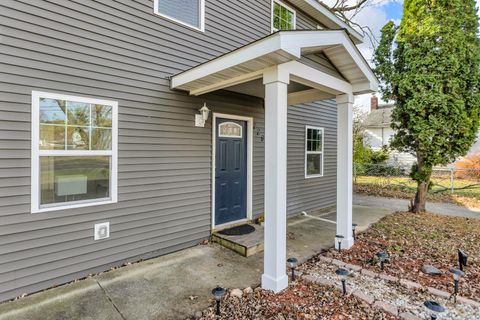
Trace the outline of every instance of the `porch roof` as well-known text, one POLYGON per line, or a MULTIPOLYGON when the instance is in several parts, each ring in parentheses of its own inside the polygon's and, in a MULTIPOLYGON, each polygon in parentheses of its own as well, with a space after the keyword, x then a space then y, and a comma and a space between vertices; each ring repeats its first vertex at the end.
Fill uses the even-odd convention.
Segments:
MULTIPOLYGON (((308 54, 323 53, 345 79, 339 79, 321 72, 321 75, 326 77, 327 83, 338 82, 342 87, 349 86, 353 94, 358 94, 376 91, 378 86, 378 81, 373 72, 345 30, 299 30, 297 31, 280 31, 246 45, 172 77, 171 82, 171 88, 187 91, 192 95, 200 95, 213 91, 230 87, 262 78, 265 71, 272 67, 290 64, 290 69, 293 62, 308 54)), ((302 68, 314 71, 313 75, 318 76, 320 71, 302 64, 302 68)), ((300 81, 298 82, 308 86, 310 84, 300 81)), ((295 62, 297 69, 300 65, 299 62, 295 62)), ((330 93, 336 95, 335 91, 330 93)), ((302 75, 297 75, 298 79, 302 75)))

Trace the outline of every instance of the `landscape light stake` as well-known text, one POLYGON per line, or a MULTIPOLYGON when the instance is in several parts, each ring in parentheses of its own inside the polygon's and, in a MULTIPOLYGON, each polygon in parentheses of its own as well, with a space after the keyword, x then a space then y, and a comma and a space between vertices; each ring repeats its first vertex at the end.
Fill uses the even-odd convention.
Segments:
POLYGON ((295 279, 295 268, 296 268, 298 264, 298 260, 296 258, 292 257, 292 258, 287 259, 287 263, 288 265, 291 269, 292 274, 291 276, 293 282, 295 279))
POLYGON ((220 305, 222 297, 225 295, 225 289, 218 286, 212 290, 212 295, 213 293, 216 303, 216 314, 218 317, 221 313, 220 312, 220 305))
POLYGON ((376 255, 380 260, 380 264, 382 272, 384 269, 385 260, 389 257, 388 253, 384 251, 381 251, 377 253, 376 255))
POLYGON ((463 267, 465 266, 466 268, 467 264, 468 257, 465 253, 465 252, 460 249, 458 251, 458 258, 459 266, 459 270, 463 271, 463 267))
POLYGON ((424 306, 428 309, 431 314, 431 320, 437 320, 440 313, 444 312, 445 310, 445 308, 437 302, 428 300, 424 302, 424 306))
POLYGON ((341 250, 341 243, 343 238, 344 240, 344 236, 342 235, 338 235, 338 234, 334 237, 339 240, 337 240, 338 242, 338 252, 342 251, 341 250))
POLYGON ((358 225, 359 224, 354 224, 356 223, 352 224, 352 227, 353 239, 356 240, 356 229, 358 225))
POLYGON ((466 274, 461 270, 455 268, 451 268, 449 271, 453 274, 454 284, 454 291, 450 297, 449 296, 449 301, 453 296, 455 304, 457 301, 457 296, 459 292, 459 279, 466 274))
POLYGON ((335 271, 335 272, 339 277, 342 283, 342 287, 343 295, 346 295, 346 280, 349 274, 349 272, 347 269, 343 268, 340 268, 335 271))

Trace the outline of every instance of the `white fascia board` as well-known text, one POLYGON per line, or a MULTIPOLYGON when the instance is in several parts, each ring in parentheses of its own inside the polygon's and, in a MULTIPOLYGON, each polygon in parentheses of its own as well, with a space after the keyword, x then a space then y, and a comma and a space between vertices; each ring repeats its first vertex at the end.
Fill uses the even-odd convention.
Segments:
MULTIPOLYGON (((272 53, 281 49, 281 33, 277 33, 273 35, 252 43, 246 46, 233 51, 192 69, 184 72, 172 77, 171 82, 171 88, 174 89, 179 87, 187 83, 227 69, 265 55, 272 53)), ((299 59, 301 54, 299 49, 292 48, 284 50, 286 53, 292 55, 292 59, 299 59)))
POLYGON ((329 9, 322 5, 316 0, 294 0, 293 3, 300 1, 304 2, 307 5, 314 10, 306 10, 311 14, 327 27, 332 29, 336 28, 345 29, 354 39, 356 44, 360 44, 364 42, 364 37, 357 31, 351 27, 343 21, 329 9))

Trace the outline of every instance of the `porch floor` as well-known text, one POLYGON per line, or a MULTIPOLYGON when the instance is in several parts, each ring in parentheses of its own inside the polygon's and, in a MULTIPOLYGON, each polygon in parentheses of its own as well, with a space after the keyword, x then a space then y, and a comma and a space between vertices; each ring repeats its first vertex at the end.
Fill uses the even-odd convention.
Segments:
MULTIPOLYGON (((74 283, 58 287, 11 302, 0 304, 0 320, 16 320, 37 319, 39 314, 44 320, 57 319, 109 319, 116 320, 145 319, 182 319, 208 306, 211 302, 211 289, 217 285, 229 288, 244 288, 248 286, 254 287, 259 285, 263 267, 263 254, 258 254, 248 257, 243 257, 214 243, 206 245, 200 245, 181 251, 114 270, 74 283)), ((335 233, 335 213, 322 212, 309 214, 312 216, 298 216, 288 219, 287 256, 297 258, 302 262, 332 245, 335 233)), ((393 211, 385 208, 354 207, 353 219, 362 229, 393 211)))

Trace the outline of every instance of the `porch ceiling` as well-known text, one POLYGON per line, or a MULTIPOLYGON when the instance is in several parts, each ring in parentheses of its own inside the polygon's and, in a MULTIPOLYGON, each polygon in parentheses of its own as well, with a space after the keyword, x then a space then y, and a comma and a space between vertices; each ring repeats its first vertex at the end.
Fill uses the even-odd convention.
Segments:
MULTIPOLYGON (((306 30, 304 31, 280 31, 216 58, 172 77, 171 82, 171 88, 187 91, 192 95, 200 95, 213 91, 232 87, 238 90, 240 84, 262 78, 265 71, 274 66, 286 65, 290 62, 298 60, 303 56, 315 53, 323 53, 332 63, 344 78, 339 80, 351 85, 354 94, 376 91, 378 85, 378 81, 370 68, 345 30, 306 30)), ((310 86, 307 82, 301 82, 297 73, 291 80, 310 86)), ((323 89, 311 85, 318 90, 323 89)))

